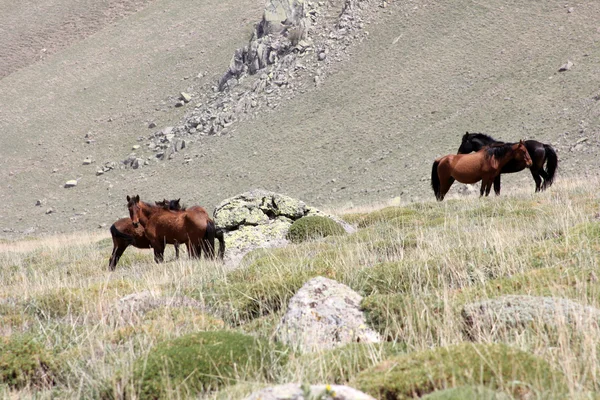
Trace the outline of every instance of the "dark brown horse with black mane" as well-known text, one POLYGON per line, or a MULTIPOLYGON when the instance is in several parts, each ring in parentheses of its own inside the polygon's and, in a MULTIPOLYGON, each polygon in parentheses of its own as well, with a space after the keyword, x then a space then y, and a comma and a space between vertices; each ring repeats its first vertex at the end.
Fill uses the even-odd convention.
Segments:
MULTIPOLYGON (((113 250, 109 262, 109 270, 114 271, 118 263, 120 258, 126 249, 131 245, 137 248, 144 249, 152 248, 150 242, 146 236, 143 227, 139 225, 135 228, 130 218, 121 218, 114 223, 110 228, 110 232, 113 240, 113 250)), ((156 204, 171 210, 181 210, 180 199, 167 201, 166 199, 160 202, 155 202, 156 204)), ((179 259, 179 245, 175 243, 176 258, 179 259)))
POLYGON ((464 183, 472 184, 481 181, 480 197, 484 195, 488 196, 494 179, 499 175, 501 170, 506 164, 512 160, 525 163, 528 167, 532 165, 532 161, 526 148, 522 140, 518 143, 514 144, 499 144, 486 147, 475 153, 454 155, 452 154, 436 159, 433 164, 432 169, 431 184, 438 201, 442 201, 448 191, 455 180, 464 183))
POLYGON ((225 245, 222 231, 218 230, 214 222, 203 207, 195 206, 190 207, 185 210, 168 210, 161 206, 156 206, 140 201, 139 195, 133 197, 127 196, 127 205, 134 228, 139 225, 143 226, 145 234, 154 250, 155 260, 158 264, 164 260, 164 249, 166 244, 185 243, 191 258, 199 258, 203 250, 206 258, 215 258, 215 238, 219 239, 219 258, 223 260, 225 245))
MULTIPOLYGON (((535 192, 542 191, 551 186, 553 182, 557 168, 558 162, 557 154, 551 145, 542 143, 534 140, 526 140, 524 143, 528 151, 533 163, 530 170, 536 185, 535 192), (546 165, 544 170, 544 164, 546 165)), ((488 135, 481 133, 472 133, 466 132, 462 139, 462 143, 458 150, 458 154, 465 154, 479 151, 484 147, 493 144, 504 144, 504 142, 498 141, 488 135)), ((521 171, 527 167, 523 161, 515 160, 511 160, 502 168, 501 173, 513 173, 521 171)), ((497 196, 500 194, 501 178, 499 174, 494 181, 494 190, 497 196)))

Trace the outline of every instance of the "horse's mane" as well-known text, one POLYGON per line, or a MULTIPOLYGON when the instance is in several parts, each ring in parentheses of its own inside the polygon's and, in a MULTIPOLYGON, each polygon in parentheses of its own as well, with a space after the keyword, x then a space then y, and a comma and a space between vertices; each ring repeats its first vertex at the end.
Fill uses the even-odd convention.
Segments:
POLYGON ((500 159, 507 155, 511 150, 514 143, 497 143, 489 146, 485 148, 485 152, 486 158, 491 158, 493 155, 496 159, 500 159))
POLYGON ((479 139, 483 140, 487 142, 500 143, 505 143, 495 139, 489 135, 482 133, 469 133, 469 138, 472 139, 479 139))

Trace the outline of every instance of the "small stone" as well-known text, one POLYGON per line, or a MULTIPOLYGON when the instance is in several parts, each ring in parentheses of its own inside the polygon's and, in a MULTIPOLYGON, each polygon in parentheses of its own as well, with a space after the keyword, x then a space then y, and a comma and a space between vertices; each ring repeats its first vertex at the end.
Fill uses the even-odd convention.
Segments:
POLYGON ((150 122, 148 126, 149 129, 155 128, 157 126, 156 123, 152 122, 150 122))
POLYGON ((185 103, 182 99, 180 102, 179 100, 176 104, 175 102, 175 107, 180 107, 184 106, 185 103))
POLYGON ((91 158, 87 157, 89 158, 84 159, 83 161, 83 165, 89 165, 93 162, 91 158))
POLYGON ((41 206, 42 205, 42 201, 38 199, 39 200, 37 200, 35 205, 37 206, 41 206))
POLYGON ((320 52, 318 55, 318 60, 321 61, 325 60, 326 58, 327 57, 325 52, 320 52))
POLYGON ((574 11, 574 7, 569 7, 567 11, 569 13, 573 13, 574 11))
POLYGON ((567 61, 567 63, 561 66, 558 71, 561 72, 567 71, 571 69, 573 66, 574 65, 573 62, 569 61, 567 61))
POLYGON ((181 150, 185 149, 186 145, 186 144, 185 140, 182 140, 180 148, 181 150))
POLYGON ((188 93, 182 92, 180 94, 180 99, 184 101, 186 103, 190 102, 192 97, 188 93))
POLYGON ((55 167, 52 171, 52 173, 54 173, 58 172, 58 169, 56 168, 55 167))
POLYGON ((50 214, 54 212, 53 208, 48 208, 45 213, 46 214, 50 214))
POLYGON ((138 144, 132 146, 132 150, 136 150, 140 148, 140 145, 136 145, 138 144))
POLYGON ((96 176, 99 176, 104 174, 104 171, 102 170, 97 170, 96 172, 96 176))
POLYGON ((77 186, 78 182, 77 180, 70 180, 65 183, 64 188, 69 188, 77 186))

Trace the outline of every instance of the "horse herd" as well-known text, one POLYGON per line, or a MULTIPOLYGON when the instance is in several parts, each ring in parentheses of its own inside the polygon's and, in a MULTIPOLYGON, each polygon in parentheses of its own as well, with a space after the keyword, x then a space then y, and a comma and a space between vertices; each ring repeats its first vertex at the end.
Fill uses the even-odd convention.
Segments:
POLYGON ((139 200, 139 194, 133 197, 127 196, 127 206, 131 217, 120 219, 113 224, 110 229, 113 241, 113 250, 109 262, 109 269, 114 270, 121 256, 127 247, 131 245, 138 248, 152 248, 154 252, 154 258, 157 263, 163 262, 166 244, 174 244, 177 258, 179 258, 179 244, 185 244, 189 255, 193 258, 200 258, 203 250, 206 258, 215 259, 215 238, 219 241, 218 257, 221 261, 224 257, 225 247, 223 232, 217 228, 214 222, 203 207, 197 206, 187 208, 180 206, 180 199, 174 200, 157 202, 153 205, 139 200))
MULTIPOLYGON (((544 190, 552 185, 558 162, 556 153, 552 146, 533 140, 521 141, 517 143, 500 142, 485 134, 467 132, 463 137, 458 153, 444 156, 435 160, 432 169, 431 184, 438 201, 442 201, 454 181, 471 184, 482 180, 480 196, 488 196, 493 182, 495 194, 500 195, 500 173, 513 173, 529 168, 536 185, 535 192, 544 190)), ((110 228, 114 246, 109 263, 109 269, 114 270, 125 249, 131 245, 138 248, 153 248, 155 261, 159 263, 163 261, 166 244, 174 244, 177 258, 179 258, 179 245, 184 243, 191 258, 199 258, 203 250, 206 258, 215 259, 215 238, 219 241, 218 257, 223 260, 225 249, 223 232, 217 228, 214 222, 203 207, 197 206, 187 208, 180 206, 180 199, 157 201, 154 205, 144 202, 137 195, 133 197, 127 196, 127 206, 131 217, 119 219, 110 228)))
POLYGON ((471 184, 481 181, 480 196, 489 195, 493 183, 496 195, 500 194, 501 181, 500 179, 501 173, 513 173, 529 168, 536 185, 536 192, 542 191, 551 186, 553 182, 558 163, 558 159, 555 151, 551 145, 532 140, 522 141, 518 143, 507 143, 498 141, 487 135, 480 133, 465 133, 457 155, 452 154, 441 157, 435 160, 432 167, 431 184, 437 200, 441 202, 455 180, 462 183, 471 184))

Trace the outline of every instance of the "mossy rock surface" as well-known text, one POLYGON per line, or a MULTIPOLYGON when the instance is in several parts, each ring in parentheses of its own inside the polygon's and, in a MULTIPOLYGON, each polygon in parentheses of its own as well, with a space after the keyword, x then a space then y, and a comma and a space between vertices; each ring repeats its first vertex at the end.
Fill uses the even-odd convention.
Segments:
POLYGON ((504 393, 495 391, 481 386, 462 386, 458 387, 436 391, 420 398, 424 400, 511 400, 512 397, 504 393))
POLYGON ((26 387, 43 388, 47 388, 53 385, 58 371, 57 363, 52 353, 46 349, 44 345, 28 335, 22 336, 15 336, 7 338, 0 338, 0 385, 4 384, 13 389, 20 389, 26 387))
POLYGON ((240 379, 253 379, 274 373, 287 359, 287 354, 283 347, 273 345, 250 336, 239 333, 226 331, 191 333, 176 339, 160 343, 151 350, 147 357, 142 357, 137 360, 134 367, 134 380, 139 387, 139 399, 156 399, 176 397, 192 397, 200 393, 224 386, 234 384, 240 379))
POLYGON ((307 216, 297 220, 291 225, 287 234, 287 239, 294 243, 298 243, 309 240, 317 239, 329 236, 336 235, 338 236, 346 234, 346 230, 338 223, 330 218, 319 216, 307 216))
POLYGON ((542 396, 539 398, 563 398, 567 392, 564 376, 545 361, 533 355, 502 344, 481 344, 463 343, 463 344, 412 353, 387 360, 359 374, 350 385, 377 398, 386 399, 408 399, 442 389, 466 385, 480 385, 513 393, 525 398, 529 396, 542 396))

